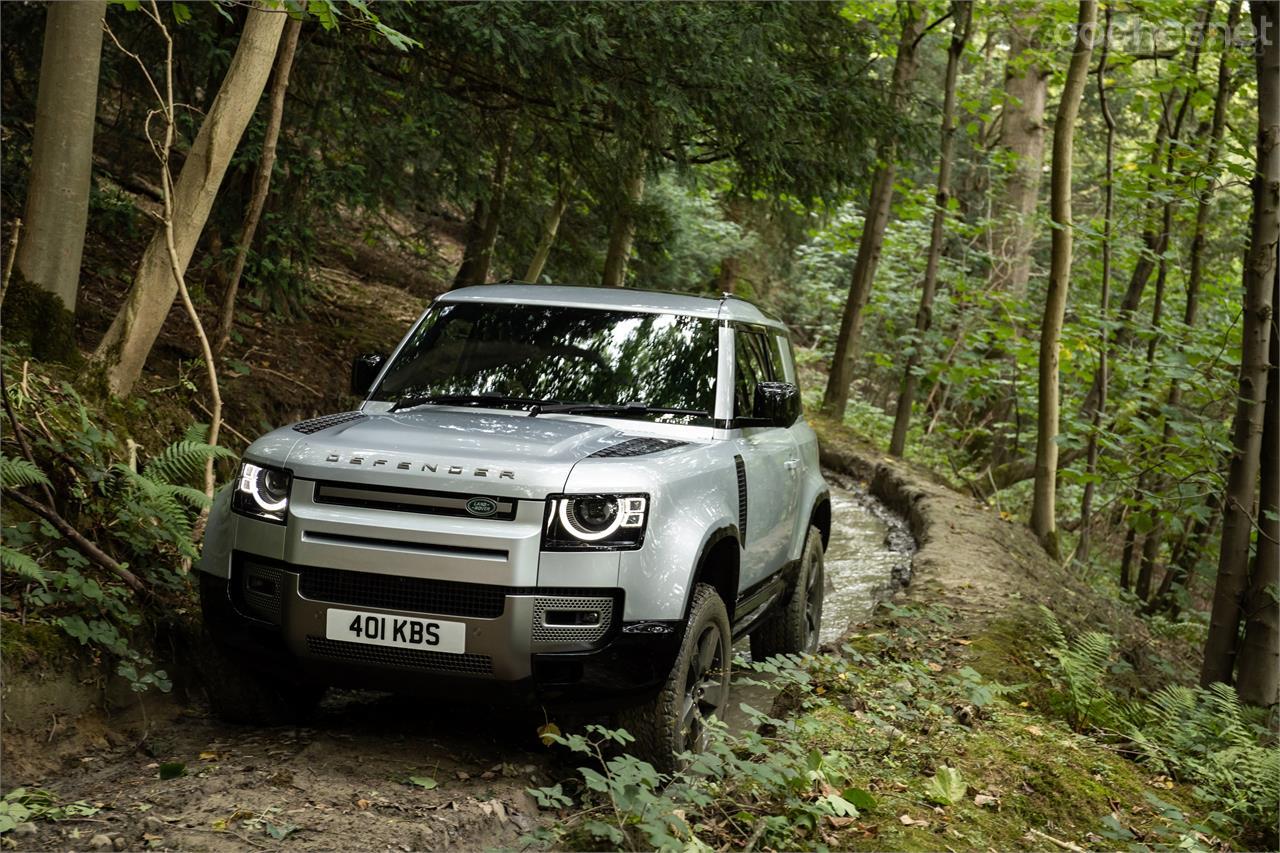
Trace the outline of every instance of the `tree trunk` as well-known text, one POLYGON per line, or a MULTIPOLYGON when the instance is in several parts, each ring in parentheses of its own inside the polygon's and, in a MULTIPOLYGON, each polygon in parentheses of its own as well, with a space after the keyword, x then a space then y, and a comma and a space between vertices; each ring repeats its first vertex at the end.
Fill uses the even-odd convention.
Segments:
POLYGON ((569 204, 575 182, 574 176, 567 176, 561 180, 555 201, 543 219, 539 241, 525 274, 523 280, 532 283, 538 282, 555 242, 561 220, 569 204))
MULTIPOLYGON (((1273 312, 1270 345, 1270 361, 1261 449, 1261 480, 1256 553, 1244 605, 1245 630, 1238 661, 1238 688, 1241 699, 1248 704, 1267 707, 1280 703, 1280 601, 1277 597, 1280 586, 1280 422, 1280 334, 1273 312)), ((1280 282, 1273 274, 1273 308, 1280 303, 1280 282)))
POLYGON ((482 282, 483 278, 477 276, 478 264, 483 253, 481 246, 487 220, 487 199, 477 198, 473 205, 472 211, 467 221, 464 237, 463 257, 450 289, 455 289, 482 282))
POLYGON ((1045 112, 1049 74, 1033 58, 1040 47, 1034 39, 1035 9, 1014 18, 1008 33, 1010 45, 1005 74, 1005 103, 1001 112, 1001 135, 1000 148, 1007 152, 1013 164, 1013 170, 1004 183, 993 209, 996 223, 991 232, 993 263, 990 280, 996 289, 1020 297, 1025 295, 1031 267, 1031 251, 1035 235, 1035 216, 1041 179, 1045 139, 1045 112))
POLYGON ((1109 376, 1107 319, 1109 312, 1111 272, 1112 229, 1114 214, 1114 149, 1116 124, 1107 100, 1105 79, 1106 75, 1113 6, 1108 2, 1105 13, 1101 51, 1097 74, 1099 106, 1106 128, 1104 211, 1104 220, 1101 250, 1101 284, 1100 307, 1101 323, 1098 373, 1100 389, 1097 403, 1092 415, 1086 450, 1086 473, 1080 513, 1079 538, 1074 558, 1081 564, 1087 564, 1091 545, 1092 504, 1096 486, 1095 482, 1099 452, 1099 432, 1106 407, 1109 376))
POLYGON ((1072 259, 1072 145, 1077 113, 1086 81, 1093 44, 1098 0, 1080 0, 1075 45, 1055 120, 1051 172, 1051 217, 1054 224, 1051 248, 1051 266, 1040 336, 1039 363, 1039 391, 1036 470, 1030 525, 1045 549, 1055 559, 1059 558, 1056 519, 1056 480, 1058 460, 1059 388, 1059 348, 1069 289, 1072 259))
POLYGON ((16 258, 17 271, 40 304, 39 319, 33 318, 32 352, 38 357, 64 361, 78 357, 74 334, 74 316, 88 211, 105 0, 85 0, 48 4, 37 100, 30 172, 24 215, 24 227, 16 258))
MULTIPOLYGON (((822 406, 822 411, 841 419, 847 404, 858 353, 865 306, 869 299, 883 244, 885 230, 891 210, 896 163, 896 141, 891 138, 881 149, 879 166, 871 187, 858 251, 822 406)), ((917 66, 917 43, 925 27, 925 9, 907 0, 899 0, 897 8, 903 22, 891 84, 891 108, 896 112, 904 108, 909 87, 917 66)))
POLYGON ((513 124, 507 127, 499 144, 487 200, 477 200, 468 228, 463 261, 454 279, 452 289, 487 283, 490 277, 490 270, 504 204, 505 190, 516 128, 513 124))
POLYGON ((273 81, 269 98, 269 110, 264 135, 262 152, 254 178, 252 195, 245 221, 237 246, 233 268, 225 290, 221 311, 218 336, 214 352, 220 356, 229 341, 234 321, 235 300, 249 250, 265 206, 276 157, 277 145, 290 73, 301 29, 301 19, 290 18, 286 23, 275 64, 273 81))
POLYGON ((919 379, 917 372, 925 345, 925 337, 930 329, 938 269, 944 241, 944 228, 949 206, 955 131, 956 82, 960 63, 969 35, 972 16, 972 0, 955 0, 952 4, 953 26, 944 81, 944 98, 936 197, 931 226, 931 235, 919 306, 915 321, 915 344, 908 358, 901 382, 889 452, 898 458, 903 454, 919 379))
MULTIPOLYGON (((182 270, 188 265, 223 178, 244 131, 255 110, 271 70, 287 14, 254 6, 250 9, 241 39, 226 75, 186 159, 174 189, 174 241, 182 270)), ((120 310, 93 356, 105 369, 108 388, 121 397, 131 393, 179 289, 170 264, 163 229, 155 235, 145 251, 132 286, 120 310)))
POLYGON ((643 196, 644 187, 643 154, 637 154, 623 185, 623 195, 612 224, 602 277, 602 286, 623 287, 626 282, 626 273, 635 233, 635 209, 643 196))
POLYGON ((1216 528, 1220 515, 1220 507, 1217 501, 1211 498, 1207 505, 1210 514, 1205 518, 1197 519, 1188 535, 1185 535, 1171 554, 1169 564, 1156 595, 1150 600, 1146 608, 1148 613, 1164 610, 1175 616, 1179 610, 1172 596, 1172 589, 1175 584, 1188 585, 1192 571, 1200 559, 1206 544, 1216 528))
POLYGON ((1223 526, 1218 572, 1201 676, 1201 684, 1232 681, 1244 595, 1248 587, 1249 550, 1254 516, 1253 509, 1259 468, 1273 312, 1273 287, 1277 271, 1277 244, 1280 240, 1280 40, 1275 37, 1280 16, 1274 3, 1250 3, 1250 13, 1260 48, 1255 57, 1258 85, 1257 173, 1253 181, 1253 208, 1251 242, 1244 270, 1244 301, 1241 366, 1233 435, 1233 450, 1223 506, 1223 526))

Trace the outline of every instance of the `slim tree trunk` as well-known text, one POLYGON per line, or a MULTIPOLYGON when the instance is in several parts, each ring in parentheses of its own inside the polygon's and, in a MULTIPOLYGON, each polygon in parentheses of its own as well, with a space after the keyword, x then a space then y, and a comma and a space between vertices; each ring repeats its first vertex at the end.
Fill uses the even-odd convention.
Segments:
POLYGON ((1005 102, 1002 108, 1000 147, 1012 159, 1012 170, 1001 188, 993 209, 995 220, 991 235, 993 263, 990 280, 996 289, 1020 297, 1025 294, 1032 264, 1031 252, 1036 230, 1035 217, 1041 180, 1046 130, 1045 115, 1049 73, 1033 58, 1040 47, 1034 38, 1035 10, 1015 15, 1008 33, 1010 47, 1005 72, 1005 102))
POLYGON ((1107 318, 1109 314, 1111 271, 1112 231, 1114 212, 1114 149, 1116 124, 1108 103, 1105 83, 1113 9, 1113 5, 1108 3, 1105 10, 1103 37, 1097 75, 1099 106, 1106 128, 1104 195, 1104 218, 1101 251, 1100 339, 1098 375, 1100 387, 1097 404, 1092 415, 1086 451, 1086 474, 1080 514, 1080 533, 1075 555, 1078 562, 1087 565, 1091 544, 1092 503, 1096 487, 1095 482, 1099 452, 1099 432, 1106 407, 1109 378, 1107 318))
POLYGON ((105 0, 84 0, 48 4, 38 91, 30 173, 24 216, 24 227, 16 258, 17 269, 25 284, 54 298, 40 298, 39 333, 32 336, 33 351, 37 357, 64 360, 75 357, 74 317, 88 210, 105 0))
POLYGON ((1030 525, 1045 549, 1056 560, 1059 556, 1056 520, 1056 481, 1058 458, 1057 438, 1059 421, 1059 348, 1069 289, 1072 258, 1072 149, 1075 123, 1087 75, 1094 40, 1098 0, 1080 0, 1075 44, 1055 121, 1051 173, 1051 217, 1054 224, 1051 252, 1051 266, 1044 313, 1040 331, 1039 368, 1039 391, 1036 470, 1030 525))
MULTIPOLYGON (((256 5, 250 8, 242 36, 223 83, 205 118, 180 173, 173 191, 173 241, 182 271, 188 265, 229 164, 264 89, 271 70, 287 14, 256 5)), ((93 356, 104 368, 109 389, 121 397, 130 393, 159 334, 179 288, 169 261, 165 232, 161 228, 146 249, 126 300, 93 356)))
MULTIPOLYGON (((864 310, 869 299, 883 244, 885 231, 891 210, 896 164, 896 141, 891 138, 880 149, 880 163, 871 187, 858 251, 822 406, 823 411, 838 418, 842 417, 847 404, 859 349, 864 310)), ((891 83, 891 107, 895 112, 902 110, 917 66, 917 43, 924 30, 926 9, 906 0, 899 0, 897 8, 903 23, 891 83)))
POLYGON ((252 195, 245 221, 236 249, 235 261, 223 297, 218 335, 214 351, 220 355, 228 343, 234 321, 234 311, 237 292, 254 236, 264 210, 276 157, 278 139, 282 123, 283 109, 291 70, 301 28, 301 19, 290 18, 286 23, 275 64, 274 73, 269 99, 269 110, 264 136, 262 153, 254 177, 252 195))
POLYGON ((525 282, 535 283, 539 280, 554 244, 560 223, 569 204, 576 178, 570 175, 562 178, 554 202, 543 219, 539 241, 523 279, 525 282))
POLYGON ((456 288, 487 283, 489 279, 493 255, 502 216, 508 172, 516 129, 513 124, 507 127, 499 143, 487 199, 477 201, 471 219, 468 223, 467 238, 463 261, 451 287, 456 288))
POLYGON ((1244 596, 1248 588, 1249 553, 1260 459, 1273 311, 1274 280, 1277 274, 1277 244, 1280 240, 1280 40, 1276 36, 1280 16, 1274 3, 1249 3, 1259 50, 1255 56, 1258 86, 1257 172, 1253 181, 1253 210, 1251 240, 1244 271, 1244 302, 1241 363, 1236 411, 1233 428, 1233 446, 1223 507, 1223 527, 1218 570, 1200 683, 1231 682, 1235 663, 1244 596))
POLYGON ((972 16, 972 0, 955 0, 952 4, 953 28, 944 81, 944 96, 936 200, 932 219, 930 241, 919 306, 915 321, 916 340, 904 370, 897 402, 894 425, 889 451, 894 457, 903 455, 919 378, 917 372, 925 345, 925 337, 931 325, 938 269, 944 241, 944 230, 950 199, 951 174, 954 150, 956 83, 959 67, 969 35, 972 16))
POLYGON ((644 187, 643 154, 637 153, 622 188, 623 192, 619 207, 612 224, 602 277, 602 286, 623 287, 626 282, 626 273, 635 233, 635 209, 643 196, 644 187))
POLYGON ((1215 499, 1210 499, 1207 505, 1209 516, 1197 519, 1188 535, 1184 536, 1171 554, 1169 564, 1156 595, 1149 601, 1146 610, 1149 614, 1163 609, 1176 616, 1178 608, 1173 599, 1172 590, 1175 584, 1188 585, 1192 571, 1201 558, 1205 545, 1213 534, 1220 518, 1220 507, 1215 499))
MULTIPOLYGON (((1246 703, 1266 707, 1280 703, 1280 601, 1277 597, 1280 586, 1280 422, 1280 333, 1273 312, 1270 345, 1270 361, 1261 449, 1261 480, 1256 553, 1244 605, 1245 631, 1239 654, 1237 679, 1240 697, 1246 703)), ((1280 281, 1273 276, 1273 307, 1280 303, 1280 281)))

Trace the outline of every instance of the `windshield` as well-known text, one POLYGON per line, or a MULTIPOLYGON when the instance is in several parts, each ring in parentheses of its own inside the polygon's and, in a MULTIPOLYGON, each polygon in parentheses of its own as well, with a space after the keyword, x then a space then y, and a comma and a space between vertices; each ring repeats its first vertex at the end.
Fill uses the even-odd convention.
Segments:
POLYGON ((709 423, 713 406, 718 353, 715 322, 709 318, 558 306, 463 302, 438 304, 414 331, 373 394, 373 399, 403 401, 418 398, 464 395, 509 397, 514 405, 531 406, 530 400, 607 405, 644 404, 647 408, 687 410, 695 414, 647 413, 651 419, 679 423, 709 423))

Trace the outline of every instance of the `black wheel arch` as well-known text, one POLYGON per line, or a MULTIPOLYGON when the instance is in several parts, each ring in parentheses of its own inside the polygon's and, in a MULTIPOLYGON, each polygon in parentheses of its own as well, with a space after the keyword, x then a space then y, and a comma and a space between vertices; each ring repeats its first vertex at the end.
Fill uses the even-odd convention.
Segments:
POLYGON ((738 591, 742 550, 740 536, 736 525, 727 525, 713 531, 702 546, 685 596, 684 619, 687 623, 694 592, 698 584, 704 583, 713 587, 720 596, 728 612, 730 624, 733 624, 735 603, 738 591))

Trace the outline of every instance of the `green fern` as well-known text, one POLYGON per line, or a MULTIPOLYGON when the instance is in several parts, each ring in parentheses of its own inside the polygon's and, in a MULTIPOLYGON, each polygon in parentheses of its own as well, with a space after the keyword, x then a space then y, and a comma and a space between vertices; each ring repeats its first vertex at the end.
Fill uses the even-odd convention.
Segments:
POLYGON ((175 485, 192 479, 202 472, 207 461, 211 458, 223 458, 235 455, 227 449, 184 438, 172 444, 148 462, 144 470, 145 475, 150 481, 175 485))
POLYGON ((0 485, 7 489, 18 488, 35 485, 50 485, 48 478, 36 465, 25 459, 4 456, 0 456, 0 485))
POLYGON ((26 554, 8 546, 0 544, 0 566, 19 577, 45 585, 48 579, 46 574, 36 561, 26 554))

